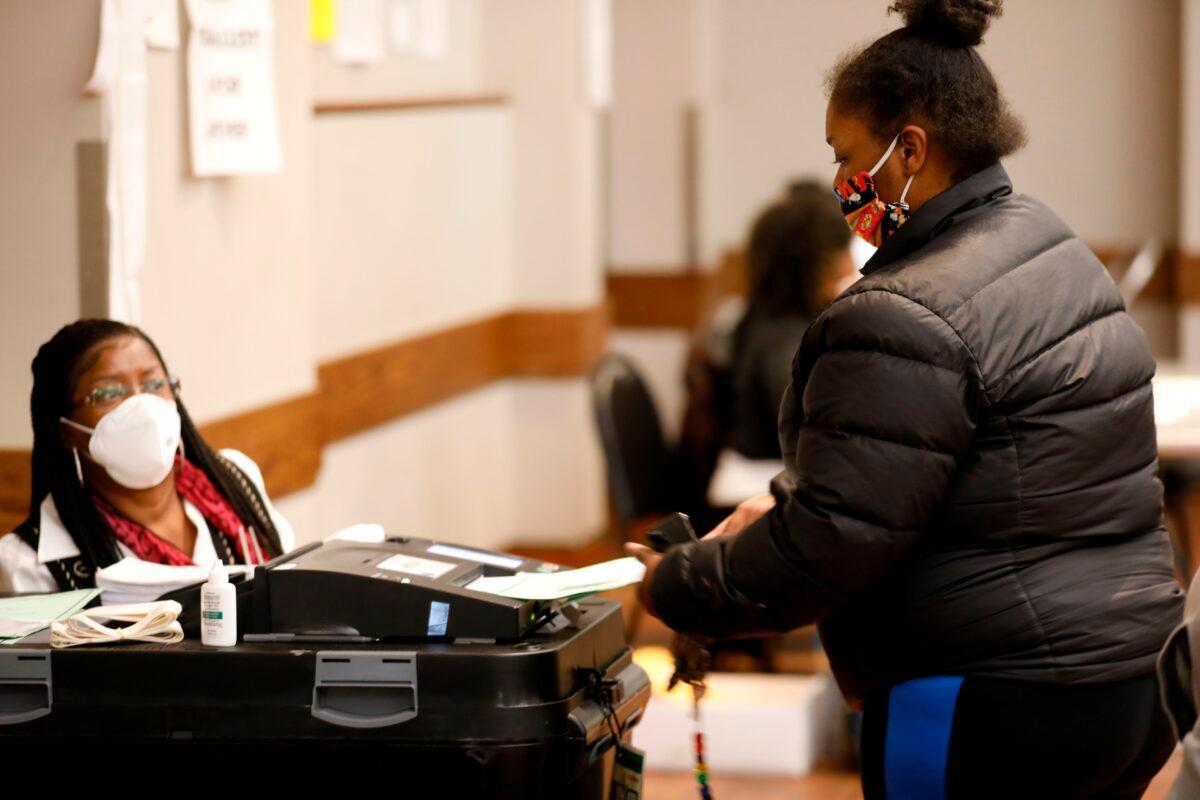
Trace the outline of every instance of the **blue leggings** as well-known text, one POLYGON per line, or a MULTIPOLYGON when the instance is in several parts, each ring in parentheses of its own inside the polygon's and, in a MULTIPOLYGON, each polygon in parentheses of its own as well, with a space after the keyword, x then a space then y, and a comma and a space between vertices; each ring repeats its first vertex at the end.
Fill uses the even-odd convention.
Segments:
POLYGON ((909 681, 870 695, 865 703, 862 736, 863 787, 866 800, 951 800, 1104 798, 1114 800, 1139 797, 1173 751, 1174 739, 1159 703, 1155 677, 1151 674, 1117 683, 1060 685, 974 677, 938 676, 909 681))

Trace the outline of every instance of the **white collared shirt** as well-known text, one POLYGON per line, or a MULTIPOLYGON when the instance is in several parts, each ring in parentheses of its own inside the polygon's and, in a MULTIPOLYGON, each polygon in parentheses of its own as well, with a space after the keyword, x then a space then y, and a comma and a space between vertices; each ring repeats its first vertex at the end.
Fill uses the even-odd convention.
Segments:
MULTIPOLYGON (((39 540, 36 552, 14 532, 0 537, 0 592, 30 593, 58 591, 58 586, 46 565, 50 562, 79 556, 80 550, 62 522, 52 497, 48 494, 39 508, 39 540)), ((260 470, 250 458, 237 450, 225 449, 220 452, 245 473, 258 489, 286 552, 294 547, 294 533, 288 521, 275 510, 266 495, 260 470)), ((191 558, 196 565, 208 567, 217 560, 208 524, 199 509, 184 498, 184 512, 195 527, 197 534, 191 558)), ((116 545, 123 558, 133 553, 119 541, 116 545)))

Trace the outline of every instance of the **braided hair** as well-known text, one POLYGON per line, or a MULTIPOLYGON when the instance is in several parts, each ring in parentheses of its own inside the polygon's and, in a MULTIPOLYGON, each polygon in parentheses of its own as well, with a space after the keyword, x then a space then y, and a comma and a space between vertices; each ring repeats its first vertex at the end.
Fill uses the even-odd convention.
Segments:
MULTIPOLYGON (((17 529, 30 530, 38 524, 38 509, 47 495, 51 495, 60 517, 92 571, 119 561, 118 540, 78 478, 72 452, 62 443, 59 418, 69 416, 79 379, 95 362, 98 345, 112 339, 134 335, 146 342, 169 376, 165 361, 154 342, 137 327, 106 319, 83 319, 65 326, 40 348, 32 363, 33 383, 30 405, 34 438, 32 454, 32 482, 29 516, 17 529)), ((204 442, 172 385, 172 390, 181 420, 181 438, 188 460, 203 471, 246 526, 251 527, 265 553, 274 556, 284 551, 260 493, 238 469, 204 442)))

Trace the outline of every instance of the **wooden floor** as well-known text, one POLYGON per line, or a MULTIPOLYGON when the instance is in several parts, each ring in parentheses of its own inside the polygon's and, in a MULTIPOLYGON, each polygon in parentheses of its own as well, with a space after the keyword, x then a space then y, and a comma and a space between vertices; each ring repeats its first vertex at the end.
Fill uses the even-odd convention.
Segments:
MULTIPOLYGON (((861 800, 862 796, 857 775, 849 772, 822 772, 799 778, 768 778, 748 776, 714 775, 711 784, 714 800, 861 800)), ((698 794, 693 776, 688 773, 651 773, 646 776, 643 795, 652 800, 694 800, 698 794)), ((1144 800, 1163 800, 1179 768, 1180 755, 1177 751, 1144 795, 1144 800)))
MULTIPOLYGON (((810 800, 861 800, 862 796, 857 775, 849 773, 823 773, 797 778, 767 778, 747 776, 714 776, 711 785, 714 800, 810 800)), ((646 776, 643 795, 650 800, 693 800, 699 796, 693 775, 685 773, 651 773, 646 776)))

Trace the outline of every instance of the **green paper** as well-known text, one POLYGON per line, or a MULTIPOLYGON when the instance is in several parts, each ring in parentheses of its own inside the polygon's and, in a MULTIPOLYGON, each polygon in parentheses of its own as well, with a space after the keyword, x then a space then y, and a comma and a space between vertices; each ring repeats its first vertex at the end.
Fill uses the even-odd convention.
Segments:
POLYGON ((50 594, 20 595, 0 599, 0 645, 13 644, 28 635, 47 628, 52 621, 63 619, 79 612, 101 593, 101 589, 91 588, 50 594))

